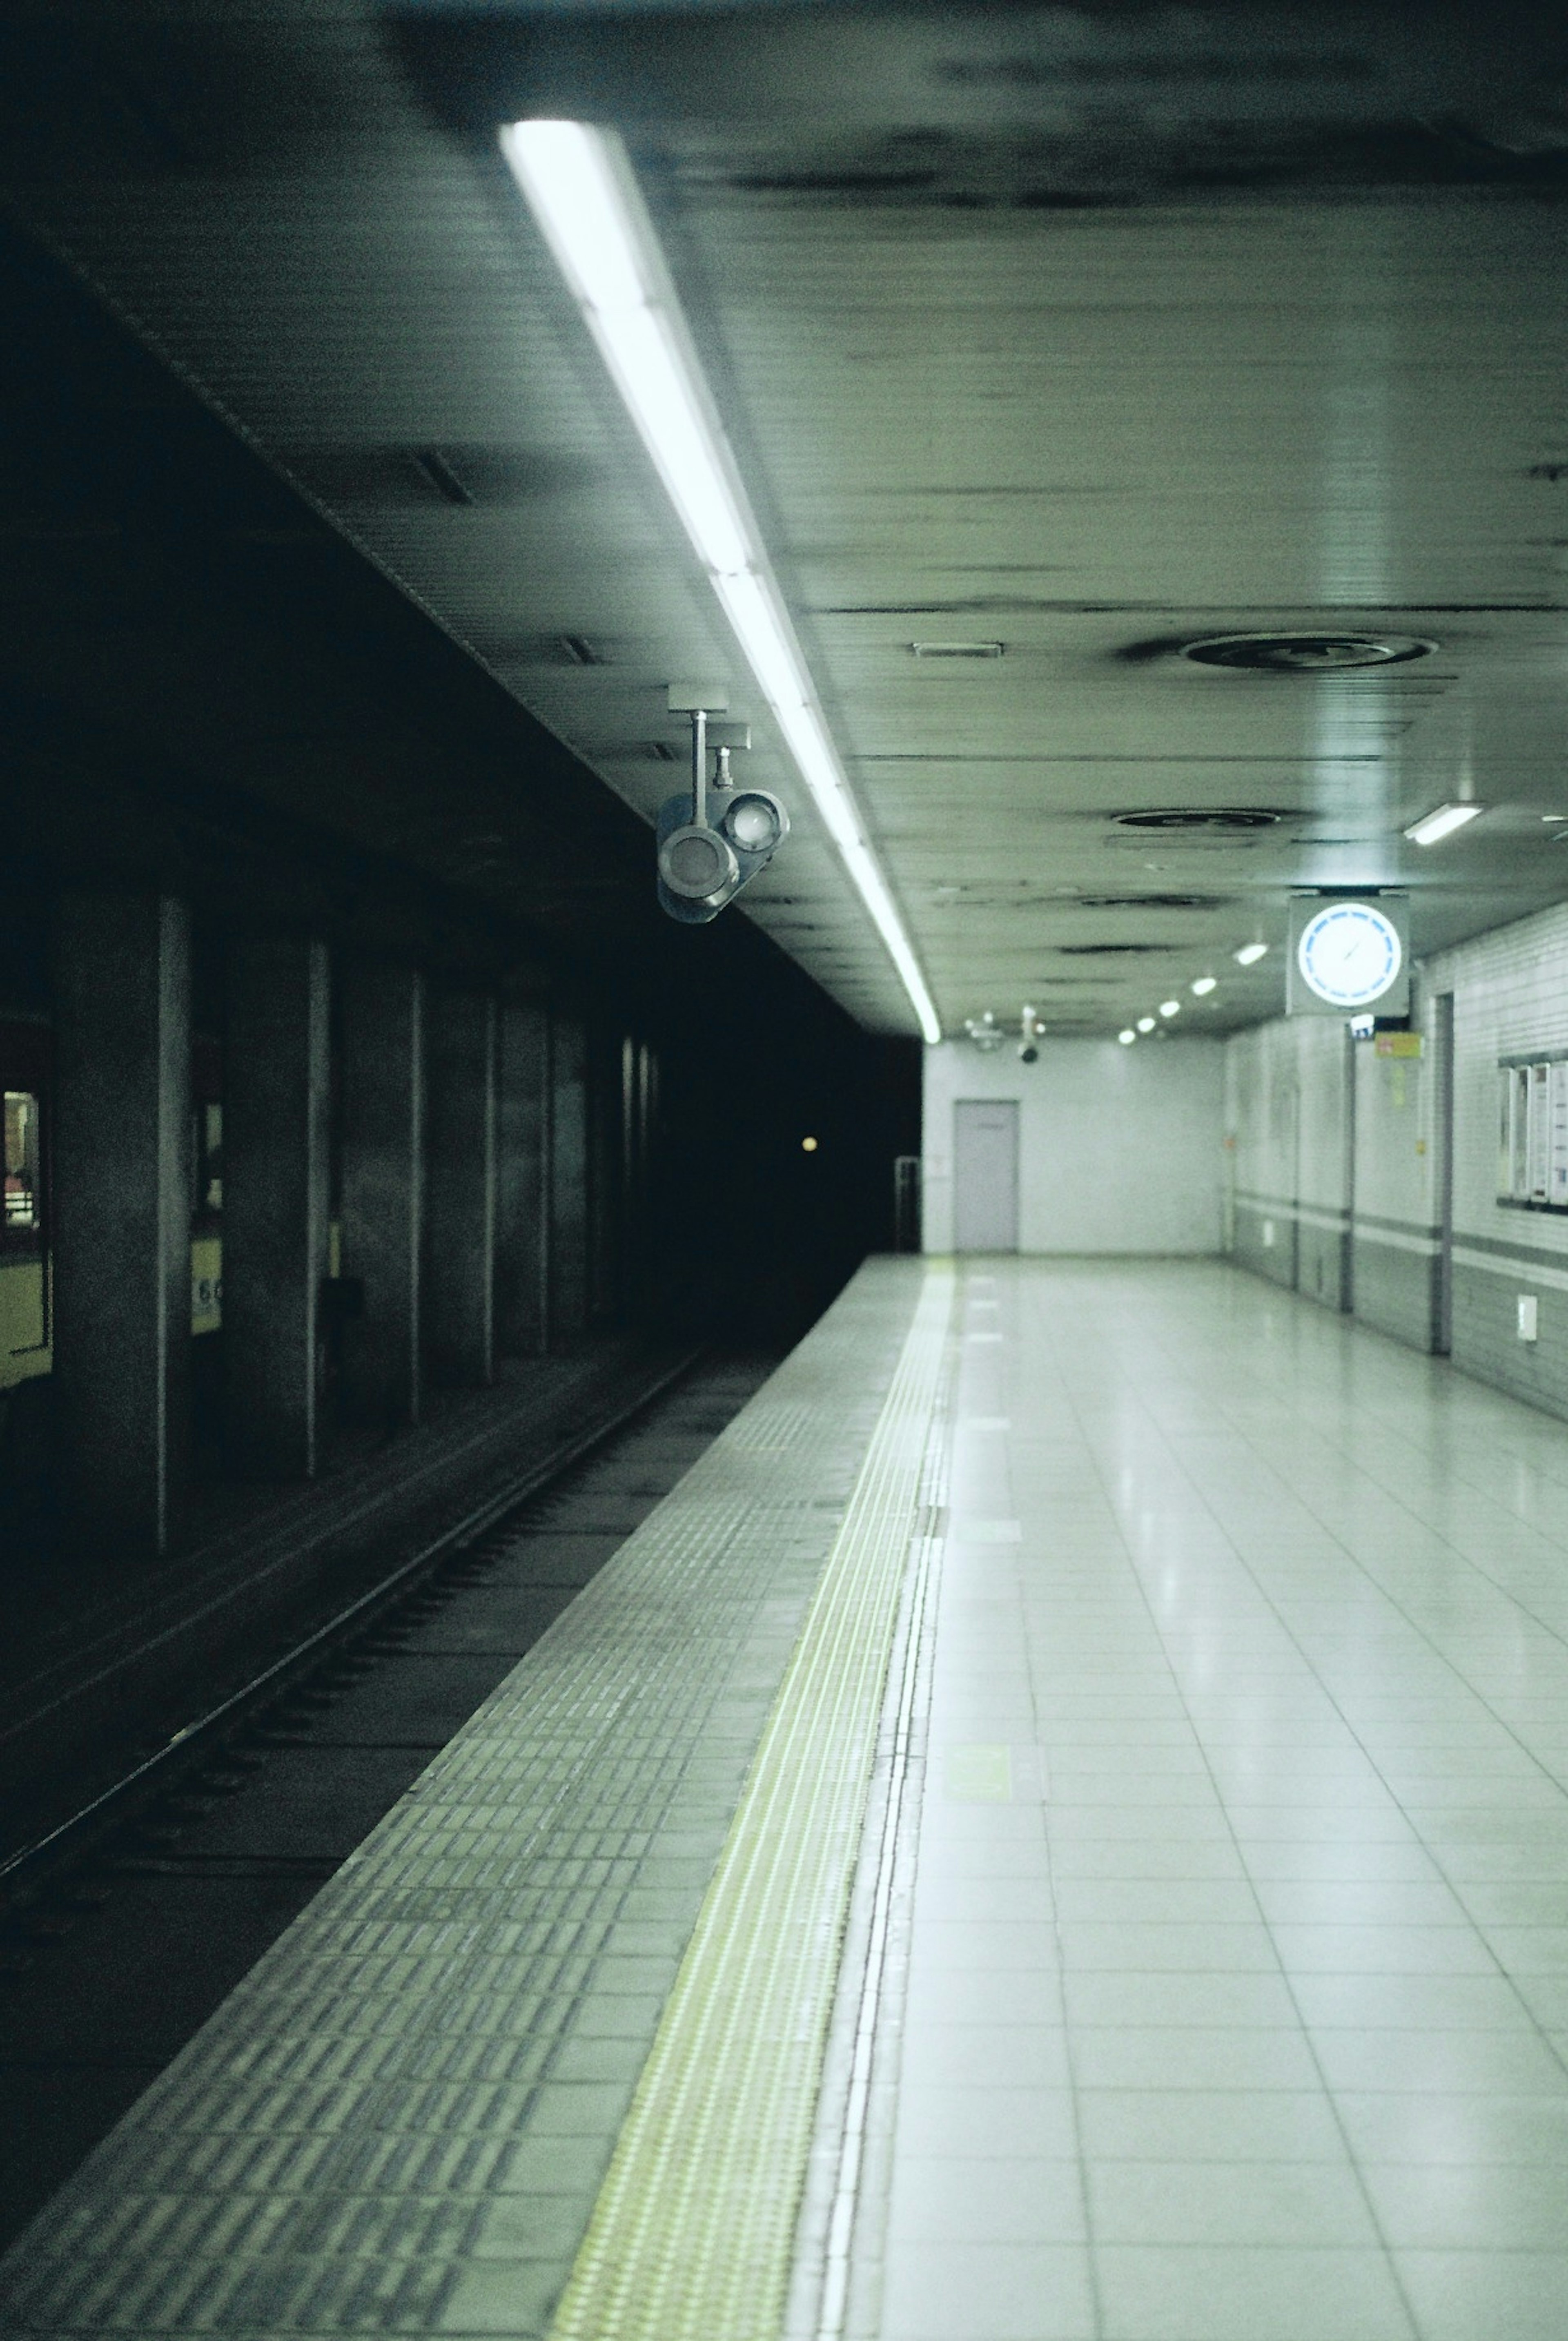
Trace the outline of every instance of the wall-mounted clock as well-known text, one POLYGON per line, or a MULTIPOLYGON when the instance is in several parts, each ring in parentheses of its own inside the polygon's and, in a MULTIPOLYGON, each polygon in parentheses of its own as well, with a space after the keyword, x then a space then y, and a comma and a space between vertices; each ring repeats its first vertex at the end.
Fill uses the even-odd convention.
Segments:
POLYGON ((1384 998, 1400 980, 1404 954, 1398 927, 1374 902, 1343 900, 1327 902, 1308 919, 1299 936, 1295 961, 1302 980, 1317 999, 1347 1012, 1365 1010, 1384 998))

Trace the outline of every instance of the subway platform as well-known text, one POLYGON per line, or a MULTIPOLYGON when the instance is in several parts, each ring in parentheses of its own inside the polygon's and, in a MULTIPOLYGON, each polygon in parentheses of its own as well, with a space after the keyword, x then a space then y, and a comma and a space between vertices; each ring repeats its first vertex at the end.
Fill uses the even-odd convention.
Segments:
POLYGON ((1318 1308, 1216 1264, 877 1260, 570 1608, 19 2242, 0 2271, 0 2322, 17 2334, 509 2336, 534 2341, 1520 2341, 1568 2332, 1568 1433, 1561 1424, 1318 1308))

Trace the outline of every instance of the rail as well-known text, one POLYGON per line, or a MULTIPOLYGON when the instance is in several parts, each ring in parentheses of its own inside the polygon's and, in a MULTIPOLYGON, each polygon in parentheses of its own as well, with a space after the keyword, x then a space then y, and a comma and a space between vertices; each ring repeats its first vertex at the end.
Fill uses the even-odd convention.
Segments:
POLYGON ((17 1888, 93 1832, 111 1824, 124 1806, 225 1730, 269 1702, 286 1684, 313 1667, 323 1655, 612 1438, 690 1372, 705 1352, 700 1344, 675 1359, 651 1383, 521 1472, 276 1658, 245 1682, 180 1727, 170 1738, 49 1829, 0 1859, 0 1904, 17 1899, 17 1888))

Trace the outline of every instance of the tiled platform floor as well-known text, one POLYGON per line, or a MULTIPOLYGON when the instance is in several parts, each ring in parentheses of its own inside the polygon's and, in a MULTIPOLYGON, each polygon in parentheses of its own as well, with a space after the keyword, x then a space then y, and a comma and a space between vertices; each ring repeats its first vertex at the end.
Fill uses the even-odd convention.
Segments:
MULTIPOLYGON (((1568 1428, 1241 1273, 1206 1264, 969 1261, 961 1282, 945 1521, 903 1832, 911 1891, 878 2011, 883 2052, 844 2341, 1565 2341, 1568 2319, 1568 1428)), ((878 1262, 686 1483, 650 1520, 548 1639, 269 1960, 9 2264, 19 2332, 544 2333, 740 1781, 915 1303, 918 1269, 878 1262), (617 1650, 616 1590, 666 1603, 648 1648, 617 1650)))
POLYGON ((948 1537, 943 1563, 881 2316, 881 2341, 1557 2341, 1568 2316, 1568 1428, 1244 1275, 1216 1267, 973 1262, 964 1286, 948 1537))
POLYGON ((367 2333, 540 2336, 566 2281, 761 1734, 878 1423, 923 1283, 918 1262, 888 1261, 856 1283, 596 1576, 37 2219, 0 2266, 0 2333, 263 2336, 367 2333))

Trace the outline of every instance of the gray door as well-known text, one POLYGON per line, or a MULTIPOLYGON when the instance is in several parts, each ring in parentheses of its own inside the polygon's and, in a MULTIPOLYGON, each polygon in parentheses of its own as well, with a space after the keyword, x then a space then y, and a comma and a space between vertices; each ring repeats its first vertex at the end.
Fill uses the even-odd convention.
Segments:
POLYGON ((1013 1101, 957 1101, 955 1106, 955 1249, 960 1252, 1017 1252, 1018 1246, 1018 1105, 1013 1101))

